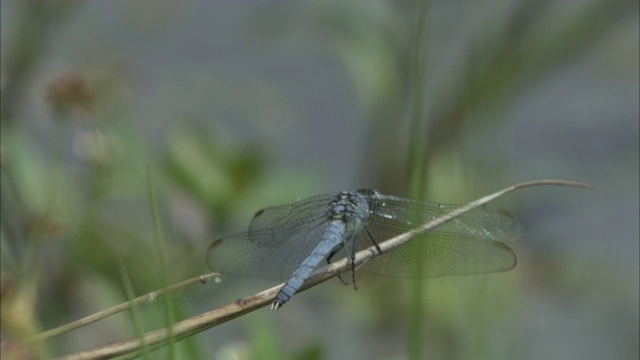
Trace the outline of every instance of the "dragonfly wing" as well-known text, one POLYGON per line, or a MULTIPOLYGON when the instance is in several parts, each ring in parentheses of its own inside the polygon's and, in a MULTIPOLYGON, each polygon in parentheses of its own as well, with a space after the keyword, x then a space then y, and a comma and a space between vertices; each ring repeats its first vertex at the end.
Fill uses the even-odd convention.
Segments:
POLYGON ((515 267, 517 260, 514 252, 505 244, 497 241, 478 241, 462 234, 448 233, 436 230, 423 235, 417 236, 407 244, 375 258, 364 264, 362 268, 367 271, 388 276, 407 278, 427 278, 454 275, 477 274, 506 271, 515 267), (416 258, 421 255, 421 259, 416 258))
POLYGON ((273 229, 282 226, 291 226, 291 223, 297 224, 306 222, 311 218, 323 215, 332 199, 331 195, 320 195, 297 201, 292 204, 266 208, 258 211, 254 216, 250 224, 249 232, 254 232, 267 229, 273 229))
MULTIPOLYGON (((445 215, 465 206, 440 204, 435 202, 419 201, 393 196, 377 196, 379 198, 370 200, 372 211, 371 224, 379 229, 384 229, 385 234, 394 236, 421 226, 427 222, 445 215)), ((519 239, 524 235, 524 228, 518 219, 512 214, 504 210, 480 206, 469 211, 437 228, 442 231, 468 234, 472 237, 479 240, 512 241, 519 239)))
POLYGON ((259 211, 253 219, 248 232, 241 233, 218 239, 211 244, 208 251, 207 262, 210 269, 221 273, 272 280, 287 280, 304 259, 308 256, 321 240, 328 224, 325 213, 329 196, 317 196, 288 205, 273 207, 259 211))
MULTIPOLYGON (((515 253, 503 242, 518 240, 524 233, 522 225, 514 216, 504 210, 478 207, 432 230, 418 234, 406 244, 383 255, 375 258, 363 265, 364 270, 390 276, 410 278, 424 278, 450 275, 473 274, 505 271, 514 267, 516 263, 515 253), (416 256, 423 256, 420 260, 416 261, 416 256)), ((429 221, 435 219, 461 207, 456 205, 445 205, 390 196, 380 196, 372 201, 372 216, 368 225, 369 231, 378 243, 419 227, 429 221)), ((361 241, 360 247, 370 246, 370 242, 361 241)))

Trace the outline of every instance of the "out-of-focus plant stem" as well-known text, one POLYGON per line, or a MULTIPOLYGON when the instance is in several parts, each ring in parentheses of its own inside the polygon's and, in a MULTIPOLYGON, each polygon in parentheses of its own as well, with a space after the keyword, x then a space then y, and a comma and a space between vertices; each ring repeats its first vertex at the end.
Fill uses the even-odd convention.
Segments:
MULTIPOLYGON (((410 79, 410 88, 412 100, 409 105, 412 109, 409 157, 409 180, 410 196, 417 199, 424 199, 426 193, 428 161, 427 148, 425 132, 428 122, 425 109, 427 41, 428 37, 429 0, 416 0, 415 5, 414 20, 411 43, 412 47, 411 65, 409 73, 413 74, 410 79)), ((422 306, 424 298, 424 286, 422 281, 416 280, 411 283, 410 311, 408 344, 409 358, 417 360, 424 358, 423 354, 424 312, 422 306)), ((417 252, 413 260, 417 269, 422 268, 424 259, 421 252, 417 252)))
POLYGON ((5 67, 2 74, 6 82, 2 88, 2 103, 0 109, 0 118, 3 126, 14 122, 15 111, 21 108, 24 100, 25 91, 29 84, 30 77, 38 62, 46 58, 43 54, 54 36, 56 26, 64 23, 68 16, 78 9, 82 2, 77 0, 52 1, 48 0, 23 0, 18 2, 19 9, 16 21, 15 38, 12 43, 12 47, 4 50, 7 54, 5 67))

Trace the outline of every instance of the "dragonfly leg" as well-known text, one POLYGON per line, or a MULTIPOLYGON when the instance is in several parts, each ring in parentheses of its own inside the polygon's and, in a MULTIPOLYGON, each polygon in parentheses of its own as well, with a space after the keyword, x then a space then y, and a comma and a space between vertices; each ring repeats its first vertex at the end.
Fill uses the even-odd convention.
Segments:
POLYGON ((349 283, 345 280, 342 278, 342 274, 339 274, 337 275, 339 279, 342 283, 344 285, 349 285, 349 283))
MULTIPOLYGON (((339 245, 330 252, 326 259, 327 264, 331 264, 331 260, 336 254, 344 245, 344 243, 340 243, 339 245)), ((348 285, 348 282, 344 280, 340 274, 339 273, 338 277, 341 282, 345 285, 348 285)))
POLYGON ((332 250, 329 254, 326 259, 327 264, 331 264, 331 259, 335 256, 337 252, 341 250, 344 245, 344 243, 341 243, 332 250))
POLYGON ((368 228, 365 227, 365 229, 367 233, 369 238, 372 243, 376 248, 379 254, 382 254, 383 252, 378 243, 373 236, 368 228))
POLYGON ((351 263, 351 269, 352 281, 354 290, 357 290, 357 286, 355 278, 355 256, 356 256, 359 237, 355 236, 353 239, 352 244, 352 248, 350 257, 351 263))

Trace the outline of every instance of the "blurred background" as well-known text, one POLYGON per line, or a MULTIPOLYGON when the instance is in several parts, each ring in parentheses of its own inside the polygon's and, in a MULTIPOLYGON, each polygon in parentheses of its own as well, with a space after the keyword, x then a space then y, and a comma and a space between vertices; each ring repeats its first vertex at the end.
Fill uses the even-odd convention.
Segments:
POLYGON ((127 300, 127 283, 136 296, 205 272, 206 247, 216 238, 245 230, 255 210, 318 194, 371 186, 386 194, 420 197, 443 203, 464 203, 517 182, 543 178, 583 181, 599 187, 598 193, 566 188, 530 188, 509 195, 491 204, 517 214, 527 228, 527 237, 512 245, 520 260, 516 269, 506 273, 412 281, 358 274, 359 291, 333 280, 299 294, 278 313, 262 309, 152 353, 154 358, 201 359, 638 359, 639 352, 639 28, 637 0, 531 1, 371 1, 365 0, 261 1, 143 1, 5 0, 1 1, 1 277, 3 358, 48 358, 100 346, 198 314, 275 285, 271 282, 225 276, 220 283, 195 284, 174 295, 169 317, 163 301, 140 307, 140 322, 126 312, 47 341, 42 347, 23 346, 25 338, 127 300), (154 238, 153 208, 160 212, 161 247, 154 238), (149 177, 156 190, 158 206, 149 203, 149 177))

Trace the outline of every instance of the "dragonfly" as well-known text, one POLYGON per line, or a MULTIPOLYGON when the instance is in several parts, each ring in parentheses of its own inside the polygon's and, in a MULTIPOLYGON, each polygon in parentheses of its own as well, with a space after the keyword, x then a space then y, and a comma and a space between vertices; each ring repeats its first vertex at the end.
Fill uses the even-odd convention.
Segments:
POLYGON ((524 235, 523 225, 515 216, 506 211, 482 206, 470 210, 430 230, 415 232, 425 223, 460 209, 462 205, 449 205, 383 194, 373 189, 361 189, 330 195, 319 195, 297 201, 291 204, 266 208, 258 211, 253 218, 247 231, 215 240, 209 247, 206 262, 212 271, 230 275, 285 281, 270 307, 275 311, 284 305, 318 269, 324 260, 327 264, 346 257, 351 263, 351 270, 355 289, 355 253, 373 245, 380 254, 357 268, 382 275, 404 278, 429 278, 445 276, 489 273, 507 271, 515 267, 517 261, 515 253, 505 242, 517 240, 524 235), (407 244, 389 251, 381 251, 380 243, 410 231, 414 234, 407 244), (421 256, 423 261, 415 261, 416 256, 421 256))

